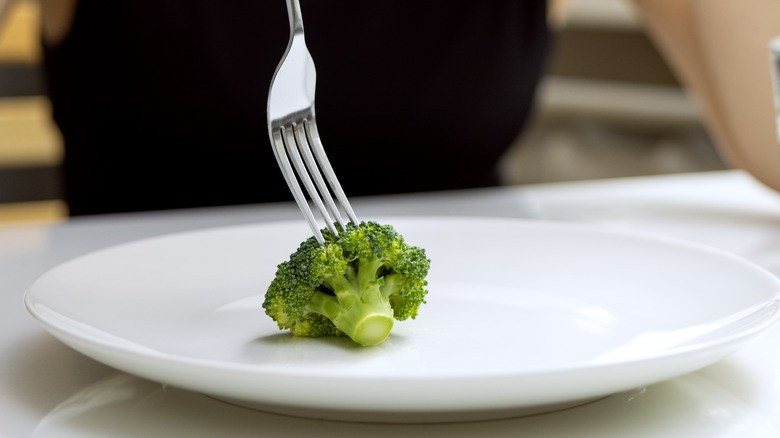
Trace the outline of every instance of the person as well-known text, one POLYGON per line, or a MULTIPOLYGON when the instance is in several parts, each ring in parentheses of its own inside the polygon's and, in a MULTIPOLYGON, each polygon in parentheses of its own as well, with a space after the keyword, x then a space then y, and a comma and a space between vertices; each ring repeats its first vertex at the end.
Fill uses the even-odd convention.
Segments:
MULTIPOLYGON (((284 1, 261 2, 169 0, 42 0, 45 73, 54 116, 64 138, 65 197, 72 215, 93 214, 290 200, 291 196, 275 163, 268 138, 265 111, 268 86, 286 45, 289 31, 284 1)), ((315 60, 318 76, 316 101, 319 130, 331 161, 348 196, 478 187, 500 184, 496 164, 527 121, 552 39, 549 17, 562 2, 549 6, 545 0, 434 1, 398 0, 387 2, 301 0, 308 44, 315 60)), ((770 84, 766 62, 766 42, 777 30, 778 0, 759 0, 741 8, 725 0, 634 0, 650 30, 683 81, 701 102, 703 117, 727 158, 771 187, 780 189, 780 164, 773 136, 770 84)))

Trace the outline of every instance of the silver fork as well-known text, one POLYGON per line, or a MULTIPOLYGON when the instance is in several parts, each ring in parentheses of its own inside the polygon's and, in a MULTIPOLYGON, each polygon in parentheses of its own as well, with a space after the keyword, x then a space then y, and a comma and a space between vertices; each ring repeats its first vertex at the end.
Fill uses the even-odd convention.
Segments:
POLYGON ((300 5, 298 0, 286 0, 290 25, 290 37, 287 49, 273 77, 269 93, 267 111, 269 133, 275 156, 295 200, 310 226, 315 237, 320 243, 324 242, 320 226, 298 181, 302 182, 311 201, 332 233, 338 235, 336 222, 344 228, 347 224, 341 214, 342 209, 350 222, 357 223, 357 219, 324 151, 317 128, 314 106, 316 75, 314 63, 306 46, 300 5))

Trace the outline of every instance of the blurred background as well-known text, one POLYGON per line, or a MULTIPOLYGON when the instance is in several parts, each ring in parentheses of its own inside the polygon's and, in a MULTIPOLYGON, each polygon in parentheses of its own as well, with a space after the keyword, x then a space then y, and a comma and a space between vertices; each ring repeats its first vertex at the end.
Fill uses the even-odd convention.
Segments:
POLYGON ((57 220, 67 213, 65 206, 60 200, 57 171, 62 155, 61 144, 58 131, 51 120, 48 101, 44 96, 43 76, 40 69, 39 14, 37 2, 22 0, 11 9, 9 19, 0 28, 0 223, 30 220, 57 220))
POLYGON ((645 32, 630 3, 617 0, 570 0, 551 57, 546 78, 540 90, 535 120, 505 158, 503 168, 505 179, 514 184, 646 175, 723 169, 725 165, 718 155, 701 122, 694 103, 685 93, 645 32))
MULTIPOLYGON (((686 95, 644 32, 630 5, 617 0, 570 0, 549 62, 548 73, 539 92, 536 114, 529 129, 518 139, 501 164, 504 177, 509 184, 519 184, 713 170, 725 168, 701 123, 694 104, 686 95)), ((0 29, 0 224, 25 221, 54 221, 63 219, 68 212, 60 199, 57 171, 62 155, 59 135, 50 118, 40 67, 39 24, 37 2, 21 0, 14 6, 9 19, 0 29)))

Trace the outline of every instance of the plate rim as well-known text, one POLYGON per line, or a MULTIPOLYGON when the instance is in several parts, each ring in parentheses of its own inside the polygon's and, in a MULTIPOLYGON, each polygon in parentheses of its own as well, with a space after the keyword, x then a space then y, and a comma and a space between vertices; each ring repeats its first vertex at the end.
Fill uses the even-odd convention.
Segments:
MULTIPOLYGON (((419 216, 384 216, 375 220, 387 223, 406 221, 419 222, 446 221, 455 222, 490 221, 513 225, 564 228, 580 232, 597 233, 625 238, 647 240, 664 245, 671 245, 695 251, 705 251, 717 257, 725 257, 750 269, 774 283, 777 288, 775 295, 764 302, 762 309, 774 306, 770 316, 762 319, 760 323, 750 325, 748 330, 742 330, 724 338, 689 344, 665 350, 663 354, 605 363, 593 364, 586 368, 622 367, 650 361, 662 361, 694 352, 706 353, 724 349, 724 356, 750 338, 763 331, 780 319, 780 280, 767 270, 739 255, 707 245, 678 238, 641 231, 611 228, 582 223, 520 218, 419 216)), ((294 370, 279 372, 278 366, 273 372, 266 367, 248 364, 234 363, 155 351, 156 354, 135 352, 102 339, 87 339, 70 326, 54 323, 35 308, 35 290, 40 281, 55 272, 65 269, 72 263, 78 263, 84 259, 98 256, 103 252, 117 250, 130 245, 142 245, 161 240, 186 237, 193 234, 231 232, 260 228, 294 227, 305 231, 305 222, 298 220, 284 220, 249 224, 221 226, 156 235, 110 246, 78 256, 59 264, 40 275, 25 291, 23 300, 27 312, 47 331, 59 340, 89 356, 96 358, 72 343, 85 343, 89 346, 111 351, 114 356, 142 355, 154 361, 163 361, 180 365, 221 372, 262 373, 268 378, 297 378, 320 379, 322 375, 312 375, 294 370)), ((521 373, 511 372, 490 374, 487 378, 518 378, 525 379, 537 376, 552 376, 584 369, 583 364, 575 363, 565 367, 521 373)), ((443 382, 466 379, 481 380, 487 377, 478 375, 468 376, 445 375, 439 378, 427 375, 423 376, 389 378, 393 381, 426 381, 437 380, 443 382)), ((137 375, 142 375, 137 372, 114 365, 109 365, 137 375)), ((375 380, 375 376, 363 376, 367 380, 375 380)), ((343 376, 329 377, 338 380, 343 376)), ((143 376, 154 380, 154 376, 143 376)))

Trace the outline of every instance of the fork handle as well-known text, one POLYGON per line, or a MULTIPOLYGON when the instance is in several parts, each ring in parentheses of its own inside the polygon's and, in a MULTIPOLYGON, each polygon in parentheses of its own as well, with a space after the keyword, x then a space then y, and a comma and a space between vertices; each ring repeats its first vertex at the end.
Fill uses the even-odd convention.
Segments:
POLYGON ((287 5, 291 36, 296 34, 300 34, 304 32, 303 25, 302 14, 299 0, 286 0, 287 5))

